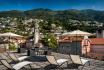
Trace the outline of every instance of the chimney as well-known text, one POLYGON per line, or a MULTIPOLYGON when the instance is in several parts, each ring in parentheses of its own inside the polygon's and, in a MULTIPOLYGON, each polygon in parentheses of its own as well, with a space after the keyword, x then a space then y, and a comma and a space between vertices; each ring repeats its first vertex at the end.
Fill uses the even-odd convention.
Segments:
POLYGON ((104 38, 104 29, 103 28, 99 28, 96 32, 97 39, 98 38, 104 38))

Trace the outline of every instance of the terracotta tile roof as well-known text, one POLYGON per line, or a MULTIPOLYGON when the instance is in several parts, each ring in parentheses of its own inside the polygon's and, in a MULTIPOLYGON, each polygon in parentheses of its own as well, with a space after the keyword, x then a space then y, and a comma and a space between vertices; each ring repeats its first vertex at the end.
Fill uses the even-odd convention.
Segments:
MULTIPOLYGON (((95 44, 96 45, 104 45, 104 38, 90 38, 92 46, 93 45, 95 44)), ((59 40, 59 42, 73 42, 70 40, 59 40)))
POLYGON ((91 42, 91 44, 101 45, 104 44, 104 38, 90 38, 91 42))
POLYGON ((72 42, 69 40, 60 40, 57 42, 72 42))
POLYGON ((66 36, 64 37, 59 39, 58 42, 68 42, 77 41, 75 40, 80 41, 84 38, 82 37, 80 37, 70 36, 66 36))

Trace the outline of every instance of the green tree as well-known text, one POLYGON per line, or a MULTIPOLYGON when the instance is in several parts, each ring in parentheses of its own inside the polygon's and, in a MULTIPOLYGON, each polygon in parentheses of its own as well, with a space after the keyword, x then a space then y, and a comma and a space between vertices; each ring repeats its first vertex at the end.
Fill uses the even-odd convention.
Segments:
POLYGON ((52 34, 47 34, 45 35, 43 40, 45 44, 49 46, 51 48, 56 48, 57 46, 57 40, 54 34, 50 33, 52 34))

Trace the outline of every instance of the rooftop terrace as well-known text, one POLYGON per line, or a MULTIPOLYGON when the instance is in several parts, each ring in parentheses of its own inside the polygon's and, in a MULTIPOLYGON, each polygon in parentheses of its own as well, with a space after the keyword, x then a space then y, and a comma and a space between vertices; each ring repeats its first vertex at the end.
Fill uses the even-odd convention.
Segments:
MULTIPOLYGON (((33 70, 34 70, 38 69, 36 70, 40 69, 39 70, 43 69, 46 70, 47 68, 48 66, 49 68, 50 63, 48 62, 47 61, 45 57, 43 56, 33 56, 27 59, 26 60, 34 62, 35 63, 31 65, 33 70), (36 64, 36 65, 35 66, 35 64, 36 64)), ((104 61, 97 60, 91 59, 90 60, 90 64, 92 65, 88 66, 87 63, 83 70, 104 70, 104 61)), ((77 66, 74 66, 71 64, 72 62, 69 56, 70 55, 68 55, 57 53, 52 52, 52 56, 53 55, 57 58, 55 59, 63 58, 68 59, 68 65, 67 67, 65 63, 62 67, 63 69, 64 70, 77 70, 77 66)), ((0 63, 0 70, 6 70, 6 68, 2 65, 0 63)), ((22 56, 26 54, 21 54, 15 53, 19 56, 22 56)), ((78 67, 80 70, 82 66, 78 66, 78 67)), ((26 66, 27 70, 29 70, 28 66, 26 66)), ((8 61, 10 61, 9 58, 8 61)), ((90 58, 85 58, 88 59, 90 58)), ((82 56, 82 58, 83 58, 83 57, 82 56)))

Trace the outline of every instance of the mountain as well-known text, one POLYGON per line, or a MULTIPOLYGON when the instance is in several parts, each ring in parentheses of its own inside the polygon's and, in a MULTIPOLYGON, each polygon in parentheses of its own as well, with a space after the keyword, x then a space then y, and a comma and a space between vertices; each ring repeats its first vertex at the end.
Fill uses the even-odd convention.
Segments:
POLYGON ((24 13, 25 12, 16 10, 13 10, 9 11, 4 11, 0 12, 0 17, 9 17, 7 16, 12 17, 20 17, 24 15, 24 13))
POLYGON ((63 20, 66 19, 64 20, 71 19, 78 20, 83 21, 81 20, 91 21, 95 21, 104 22, 104 11, 90 10, 92 9, 82 10, 74 10, 76 9, 65 10, 53 11, 55 10, 46 9, 38 8, 40 9, 36 9, 24 11, 13 10, 9 11, 1 11, 0 13, 0 17, 9 17, 7 16, 12 17, 25 17, 23 16, 27 17, 36 18, 46 19, 44 20, 51 19, 63 20))
POLYGON ((24 10, 25 15, 29 17, 35 18, 48 19, 50 18, 58 12, 56 12, 54 11, 49 9, 45 9, 39 8, 40 9, 36 9, 25 11, 24 10))
MULTIPOLYGON (((93 9, 79 10, 74 9, 66 10, 56 10, 58 11, 48 9, 38 8, 40 9, 36 9, 24 11, 15 10, 7 11, 1 11, 0 13, 0 17, 4 17, 4 18, 5 19, 0 19, 0 23, 2 23, 2 25, 6 25, 6 26, 5 30, 3 27, 2 29, 4 30, 0 30, 1 32, 12 31, 13 31, 13 27, 16 30, 18 31, 16 32, 20 31, 19 33, 31 32, 31 28, 33 27, 34 23, 32 24, 28 24, 30 25, 24 24, 25 19, 26 20, 30 20, 27 18, 32 18, 43 19, 44 21, 40 23, 39 22, 40 30, 40 31, 44 33, 47 32, 51 32, 52 30, 56 31, 56 32, 60 30, 61 32, 60 28, 60 26, 62 30, 65 30, 70 31, 78 29, 81 30, 91 32, 93 33, 97 31, 96 30, 100 27, 100 28, 103 27, 104 27, 104 11, 92 10, 93 9), (10 20, 10 21, 8 20, 10 19, 6 18, 5 17, 11 17, 10 20), (17 17, 17 20, 14 20, 14 17, 17 17), (53 28, 52 25, 52 24, 55 24, 53 28), (28 29, 29 27, 30 31, 28 29), (48 23, 45 22, 47 21, 48 23), (11 26, 12 28, 9 27, 11 26), (13 26, 14 25, 16 26, 13 26)), ((28 35, 27 33, 26 35, 28 35)))

